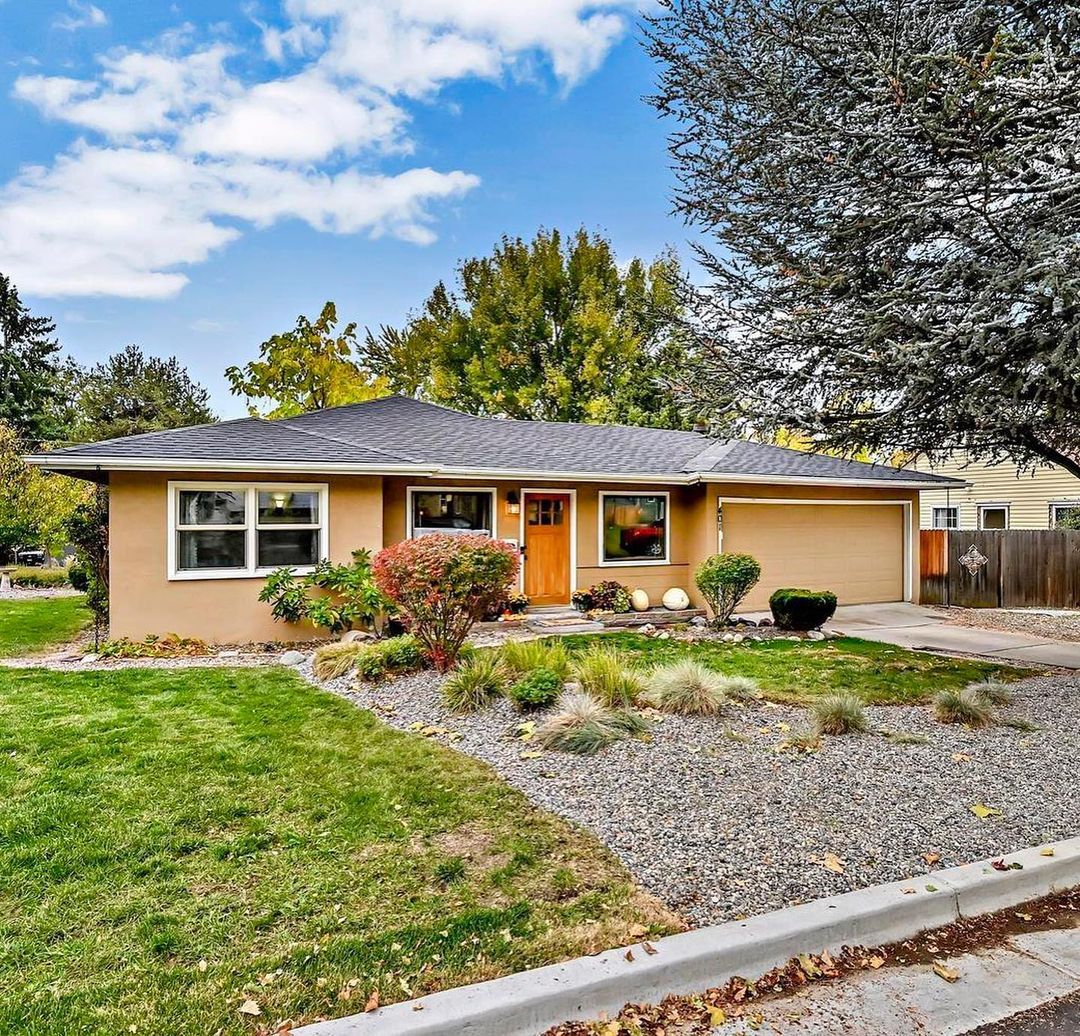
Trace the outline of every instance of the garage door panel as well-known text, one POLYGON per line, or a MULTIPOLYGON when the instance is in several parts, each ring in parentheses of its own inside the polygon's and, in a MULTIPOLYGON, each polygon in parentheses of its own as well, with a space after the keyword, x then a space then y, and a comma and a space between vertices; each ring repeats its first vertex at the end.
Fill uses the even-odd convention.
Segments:
POLYGON ((754 555, 762 565, 762 579, 742 607, 748 610, 767 608, 769 595, 778 587, 791 586, 834 590, 841 603, 871 603, 903 600, 904 515, 901 505, 829 505, 745 504, 723 503, 723 549, 727 552, 744 552, 754 555))

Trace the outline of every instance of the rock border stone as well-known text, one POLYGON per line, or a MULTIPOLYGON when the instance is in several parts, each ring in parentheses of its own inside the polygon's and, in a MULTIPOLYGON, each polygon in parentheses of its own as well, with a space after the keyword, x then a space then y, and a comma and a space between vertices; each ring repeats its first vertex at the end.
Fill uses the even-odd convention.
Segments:
POLYGON ((616 1014, 626 1002, 655 1002, 670 994, 690 994, 721 985, 736 975, 754 979, 803 952, 839 951, 842 946, 877 946, 911 938, 923 931, 1020 904, 1080 885, 1080 837, 1008 854, 1008 864, 1020 864, 1018 869, 997 870, 988 860, 815 901, 747 919, 709 927, 484 982, 448 990, 370 1012, 304 1026, 293 1031, 296 1036, 534 1036, 561 1022, 616 1014))

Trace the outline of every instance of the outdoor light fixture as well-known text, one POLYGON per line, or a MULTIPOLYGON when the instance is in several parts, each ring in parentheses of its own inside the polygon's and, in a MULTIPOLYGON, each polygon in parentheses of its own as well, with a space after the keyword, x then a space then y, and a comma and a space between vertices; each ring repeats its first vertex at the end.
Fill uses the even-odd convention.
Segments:
POLYGON ((271 494, 271 500, 274 508, 279 511, 284 510, 287 500, 287 494, 283 492, 275 492, 271 494))
POLYGON ((520 515, 520 499, 517 490, 509 490, 506 495, 506 511, 507 515, 520 515))

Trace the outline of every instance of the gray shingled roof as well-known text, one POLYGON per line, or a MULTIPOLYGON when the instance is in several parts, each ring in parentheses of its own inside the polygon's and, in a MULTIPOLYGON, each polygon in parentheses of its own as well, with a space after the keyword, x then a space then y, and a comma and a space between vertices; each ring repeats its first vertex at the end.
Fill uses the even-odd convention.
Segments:
POLYGON ((127 468, 139 462, 186 461, 310 464, 316 472, 320 463, 378 468, 458 469, 569 474, 581 473, 670 477, 681 481, 696 474, 793 477, 955 484, 955 480, 914 471, 850 461, 742 440, 717 440, 698 433, 624 426, 517 421, 477 417, 404 397, 394 396, 273 421, 251 418, 141 435, 60 449, 49 455, 48 466, 60 469, 93 461, 121 460, 127 468))

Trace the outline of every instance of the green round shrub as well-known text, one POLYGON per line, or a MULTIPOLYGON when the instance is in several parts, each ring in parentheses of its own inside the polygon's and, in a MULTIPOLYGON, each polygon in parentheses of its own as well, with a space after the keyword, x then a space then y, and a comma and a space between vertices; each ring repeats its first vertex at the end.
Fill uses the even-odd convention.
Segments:
POLYGON ((510 688, 508 696, 519 709, 533 709, 546 707, 554 704, 562 693, 563 683, 557 674, 547 669, 539 668, 534 670, 510 688))
POLYGON ((794 588, 777 589, 770 597, 769 602, 775 624, 779 629, 793 631, 804 631, 817 629, 832 617, 837 607, 837 598, 834 592, 826 591, 816 591, 794 588))
POLYGON ((705 559, 695 572, 695 583, 712 611, 716 624, 724 624, 760 578, 761 566, 753 556, 747 554, 731 553, 713 555, 705 559))
POLYGON ((86 592, 89 587, 90 574, 88 570, 85 566, 77 564, 72 564, 68 569, 68 579, 72 587, 79 592, 86 592))

